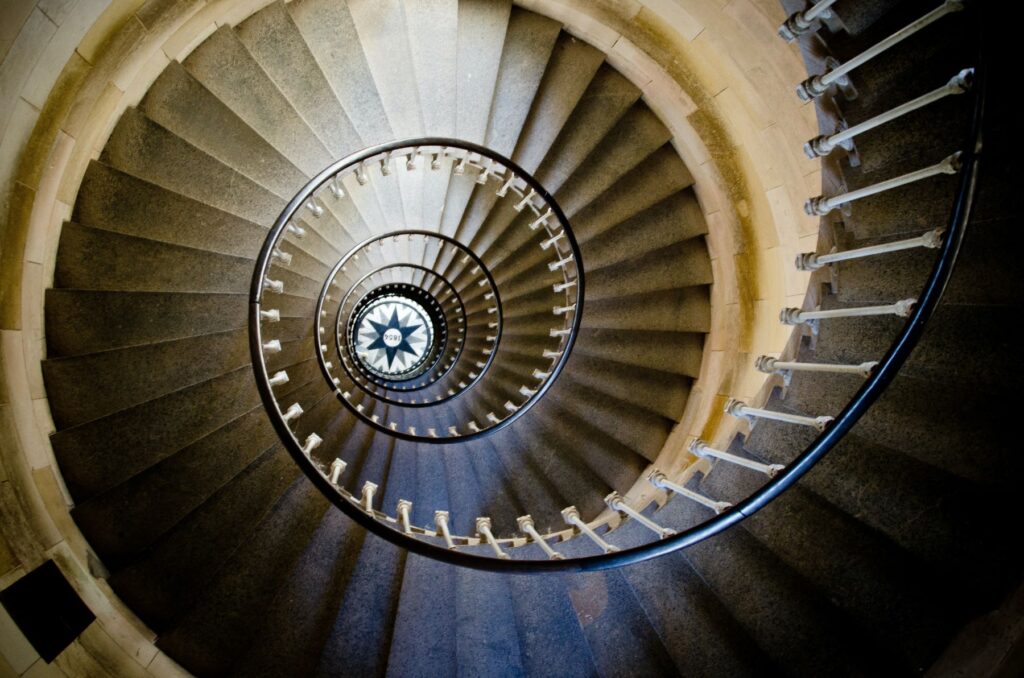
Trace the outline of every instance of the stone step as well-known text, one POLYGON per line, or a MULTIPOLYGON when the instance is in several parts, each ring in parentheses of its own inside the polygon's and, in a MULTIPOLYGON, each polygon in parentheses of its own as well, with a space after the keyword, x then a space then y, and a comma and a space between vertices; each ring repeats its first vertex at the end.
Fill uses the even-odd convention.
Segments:
POLYGON ((193 51, 183 63, 190 74, 231 109, 280 153, 286 157, 307 176, 312 176, 331 162, 332 155, 278 87, 249 52, 236 33, 225 25, 216 31, 193 51))
POLYGON ((75 501, 82 501, 94 494, 114 486, 121 480, 149 467, 174 453, 190 442, 200 439, 259 404, 259 398, 252 386, 252 372, 250 367, 244 366, 223 375, 100 419, 59 431, 50 437, 66 483, 75 501))
POLYGON ((699 376, 703 347, 703 335, 699 333, 639 332, 604 329, 592 329, 582 328, 573 353, 596 357, 621 363, 693 378, 699 376), (647 338, 644 342, 636 341, 638 333, 647 338))
POLYGON ((359 136, 364 147, 389 141, 396 137, 390 125, 370 70, 347 4, 341 4, 328 0, 302 0, 287 4, 289 14, 301 33, 312 55, 359 136))
POLYGON ((104 163, 93 161, 88 165, 74 208, 73 221, 85 226, 231 256, 254 259, 267 235, 263 226, 134 176, 104 163))
MULTIPOLYGON (((947 641, 954 629, 933 588, 942 584, 924 564, 878 532, 798 485, 743 523, 743 527, 860 624, 865 634, 881 639, 890 647, 895 665, 906 671, 918 671, 928 666, 947 641)), ((768 479, 730 464, 719 462, 701 486, 702 493, 738 504, 768 479)))
POLYGON ((239 40, 273 82, 315 136, 329 151, 333 159, 341 158, 362 149, 364 145, 299 31, 283 2, 275 2, 239 24, 236 30, 239 40))
MULTIPOLYGON (((683 556, 708 585, 730 613, 771 660, 792 675, 853 675, 882 670, 888 659, 831 601, 816 594, 802 577, 745 530, 732 529, 686 549, 683 556), (849 638, 857 638, 857 643, 850 643, 849 638)), ((695 503, 674 500, 657 514, 663 524, 693 525, 714 516, 712 511, 695 503)))
POLYGON ((85 423, 143 403, 250 364, 248 332, 242 328, 229 331, 149 345, 72 357, 46 360, 42 365, 52 414, 57 428, 62 429, 85 423))
POLYGON ((671 139, 671 133, 651 110, 645 104, 637 104, 625 113, 583 160, 576 171, 563 183, 552 189, 558 203, 567 216, 571 218, 581 209, 614 185, 632 170, 647 159, 671 139))
POLYGON ((253 464, 234 482, 224 487, 191 513, 159 542, 140 554, 133 563, 113 574, 111 582, 123 600, 135 610, 149 627, 160 633, 169 629, 180 614, 200 600, 202 593, 227 563, 231 554, 241 547, 263 517, 300 474, 284 448, 276 445, 253 464))
POLYGON ((154 292, 124 292, 83 290, 49 289, 46 293, 45 307, 47 323, 47 353, 52 359, 174 340, 247 327, 248 295, 233 295, 154 292))
POLYGON ((77 525, 107 566, 116 569, 134 554, 154 544, 156 540, 222 488, 239 480, 240 474, 262 454, 279 442, 261 405, 226 424, 216 431, 113 488, 75 506, 72 513, 77 525), (109 529, 114 523, 118 526, 116 530, 109 529))
POLYGON ((612 130, 640 98, 640 90, 605 63, 598 71, 542 162, 533 175, 552 193, 556 192, 580 166, 591 152, 612 130))
POLYGON ((394 631, 399 613, 399 600, 405 586, 404 575, 407 558, 416 558, 407 552, 371 534, 365 534, 355 559, 343 561, 350 566, 341 568, 348 576, 334 619, 324 643, 314 675, 321 676, 336 675, 339 667, 360 675, 382 675, 386 669, 394 631))
POLYGON ((585 42, 562 32, 558 37, 550 56, 543 77, 538 85, 529 114, 522 123, 515 149, 510 157, 527 172, 534 173, 545 157, 569 118, 578 106, 587 88, 597 73, 604 59, 603 54, 585 42))
MULTIPOLYGON (((454 675, 458 667, 457 622, 459 613, 454 592, 458 569, 411 553, 406 560, 387 663, 387 675, 407 677, 454 675)), ((378 624, 380 620, 373 617, 371 624, 378 624)))
POLYGON ((230 667, 229 675, 239 676, 264 675, 312 675, 323 651, 331 651, 327 645, 334 620, 350 611, 340 609, 342 597, 353 578, 359 555, 366 539, 366 532, 333 508, 328 508, 304 552, 274 595, 273 601, 259 616, 257 627, 250 636, 248 648, 239 654, 237 663, 230 667))
POLYGON ((234 110, 202 85, 178 62, 172 62, 155 81, 139 105, 140 110, 150 119, 271 191, 280 198, 287 201, 308 181, 309 177, 236 114, 234 110))
MULTIPOLYGON (((220 574, 194 606, 177 623, 173 629, 158 638, 158 648, 204 674, 224 674, 251 641, 252 620, 267 613, 266 604, 305 550, 329 506, 329 502, 304 476, 300 476, 261 521, 250 536, 224 564, 220 574)), ((206 544, 209 554, 217 553, 216 544, 206 544)))

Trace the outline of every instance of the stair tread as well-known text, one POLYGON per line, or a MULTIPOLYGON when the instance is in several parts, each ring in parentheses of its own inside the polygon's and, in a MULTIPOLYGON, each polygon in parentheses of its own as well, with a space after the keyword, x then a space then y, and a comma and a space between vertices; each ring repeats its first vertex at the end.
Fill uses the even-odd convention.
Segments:
POLYGON ((339 102, 283 3, 277 1, 253 15, 236 28, 238 38, 296 111, 315 136, 335 158, 344 157, 361 149, 363 145, 355 129, 339 102))
POLYGON ((308 176, 312 176, 331 162, 331 153, 315 135, 287 98, 247 50, 237 34, 227 26, 222 26, 198 46, 183 62, 186 70, 210 91, 227 105, 250 126, 308 176))

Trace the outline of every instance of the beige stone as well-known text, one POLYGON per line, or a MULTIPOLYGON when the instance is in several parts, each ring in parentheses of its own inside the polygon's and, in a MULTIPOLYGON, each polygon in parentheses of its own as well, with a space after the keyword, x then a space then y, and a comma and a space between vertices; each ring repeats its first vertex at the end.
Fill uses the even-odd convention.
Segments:
POLYGON ((56 663, 47 663, 41 659, 34 663, 27 672, 23 674, 23 678, 61 678, 66 675, 56 663))
POLYGON ((3 187, 4 196, 0 203, 0 213, 5 213, 9 209, 8 190, 17 173, 18 166, 29 143, 30 136, 39 116, 39 111, 34 107, 21 98, 17 98, 14 103, 6 133, 0 143, 0 183, 3 187))
POLYGON ((78 0, 73 14, 58 29, 35 65, 21 95, 38 108, 42 108, 55 82, 82 39, 107 5, 110 0, 78 0))
POLYGON ((0 67, 0 91, 3 95, 0 99, 0 129, 5 131, 17 99, 13 94, 22 92, 35 65, 42 55, 47 45, 57 29, 56 25, 37 8, 30 14, 18 36, 0 67))
POLYGON ((7 0, 0 4, 0 63, 4 60, 29 16, 37 5, 37 0, 7 0))
POLYGON ((8 662, 17 674, 24 672, 39 658, 38 654, 27 640, 3 606, 0 606, 0 653, 8 662))

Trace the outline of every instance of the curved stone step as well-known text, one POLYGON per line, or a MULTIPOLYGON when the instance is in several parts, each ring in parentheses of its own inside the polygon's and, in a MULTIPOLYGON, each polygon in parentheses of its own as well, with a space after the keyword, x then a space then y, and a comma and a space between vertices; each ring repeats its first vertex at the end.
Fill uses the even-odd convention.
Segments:
POLYGON ((193 607, 179 619, 173 629, 158 638, 158 646, 170 655, 180 657, 185 664, 204 674, 224 674, 251 639, 252 619, 265 612, 266 601, 278 588, 283 577, 292 569, 309 542, 329 505, 328 500, 303 476, 299 476, 230 559, 226 559, 219 575, 193 607))
POLYGON ((295 109, 289 100, 253 57, 234 31, 224 25, 198 46, 183 62, 186 69, 199 82, 228 106, 251 127, 308 176, 312 176, 331 162, 332 154, 295 109))

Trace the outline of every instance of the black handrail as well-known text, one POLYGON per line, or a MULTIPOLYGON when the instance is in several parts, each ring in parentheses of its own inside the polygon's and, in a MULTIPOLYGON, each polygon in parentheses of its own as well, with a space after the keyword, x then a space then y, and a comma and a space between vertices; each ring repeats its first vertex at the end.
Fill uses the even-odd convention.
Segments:
MULTIPOLYGON (((287 448, 313 483, 347 515, 364 528, 392 543, 418 554, 451 564, 481 570, 515 574, 594 571, 635 564, 688 547, 713 536, 751 516, 794 485, 846 435, 892 382, 920 339, 948 284, 961 249, 973 202, 982 150, 982 132, 986 95, 986 72, 983 56, 979 55, 976 73, 975 97, 967 143, 962 151, 962 163, 955 198, 942 248, 912 314, 874 371, 830 425, 799 456, 756 492, 730 509, 698 525, 662 540, 616 552, 563 560, 507 560, 480 556, 442 548, 404 534, 377 521, 340 495, 303 455, 284 423, 275 418, 273 423, 287 444, 287 448)), ((258 333, 250 332, 254 361, 262 359, 258 333)), ((267 407, 276 406, 265 382, 257 379, 267 407)), ((254 302, 249 329, 258 326, 258 303, 254 302)), ((260 292, 261 271, 258 267, 254 277, 253 294, 260 292)), ((270 252, 264 251, 260 261, 266 263, 270 252)))

